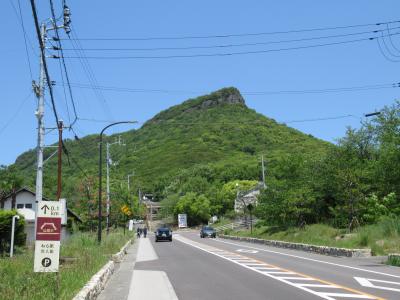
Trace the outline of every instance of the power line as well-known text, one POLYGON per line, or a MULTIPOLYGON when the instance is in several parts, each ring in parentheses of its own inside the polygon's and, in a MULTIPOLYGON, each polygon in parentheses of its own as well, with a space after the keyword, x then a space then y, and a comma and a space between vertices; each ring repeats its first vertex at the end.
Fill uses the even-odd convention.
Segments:
MULTIPOLYGON (((289 90, 267 91, 248 91, 240 92, 244 95, 254 96, 267 95, 294 94, 303 94, 326 93, 351 92, 357 91, 374 90, 385 89, 400 88, 400 81, 395 83, 379 84, 346 87, 330 88, 320 89, 298 90, 289 90)), ((154 93, 177 94, 194 94, 207 93, 204 91, 193 91, 177 90, 155 89, 137 89, 124 87, 104 86, 98 86, 95 88, 107 91, 123 92, 134 93, 154 93)), ((76 83, 71 83, 71 86, 75 88, 89 89, 93 88, 88 84, 76 83)))
POLYGON ((11 124, 18 115, 24 106, 27 101, 31 96, 33 92, 32 90, 21 102, 14 113, 2 127, 0 127, 0 134, 11 124))
MULTIPOLYGON (((395 45, 390 35, 389 38, 388 36, 390 42, 392 46, 396 51, 400 53, 400 49, 395 45)), ((388 25, 386 26, 388 34, 392 33, 391 32, 390 30, 391 30, 388 25)))
MULTIPOLYGON (((259 54, 277 52, 287 51, 294 50, 299 50, 315 48, 330 46, 346 44, 355 43, 366 41, 371 41, 380 37, 375 36, 373 37, 365 38, 343 41, 311 45, 292 47, 262 50, 233 52, 217 53, 190 54, 186 55, 177 55, 155 56, 86 56, 87 59, 95 59, 99 60, 110 59, 114 60, 131 59, 163 59, 186 58, 209 57, 216 57, 233 56, 240 55, 259 54)), ((79 56, 68 56, 65 58, 74 59, 79 59, 79 56)), ((395 32, 397 33, 390 34, 390 36, 399 35, 400 32, 395 32)))
MULTIPOLYGON (((172 50, 184 50, 203 49, 226 48, 239 47, 256 46, 285 43, 300 42, 316 40, 336 38, 368 34, 374 34, 386 31, 386 29, 379 29, 381 30, 376 30, 342 34, 314 37, 309 38, 291 39, 276 41, 260 42, 250 43, 228 44, 223 44, 203 46, 197 46, 175 47, 164 47, 142 48, 85 48, 84 51, 149 51, 172 50)), ((75 50, 74 49, 64 48, 65 51, 75 50)), ((391 30, 400 28, 400 27, 392 27, 391 30)))
MULTIPOLYGON (((82 49, 82 47, 78 39, 74 39, 70 38, 71 42, 76 54, 79 56, 79 61, 90 84, 92 90, 93 90, 94 94, 99 101, 99 102, 103 107, 105 114, 108 114, 112 118, 110 109, 109 109, 106 98, 104 96, 96 87, 98 84, 97 80, 88 60, 86 57, 85 53, 82 49)), ((77 36, 73 27, 71 26, 72 31, 71 32, 74 37, 78 37, 77 36)))
MULTIPOLYGON (((78 118, 76 107, 71 87, 68 73, 65 61, 61 42, 58 30, 58 27, 56 23, 56 19, 54 7, 53 0, 49 0, 50 4, 51 12, 53 20, 53 24, 55 31, 57 39, 58 45, 59 45, 58 50, 60 52, 61 56, 61 60, 63 67, 68 88, 71 101, 74 113, 75 118, 73 122, 69 126, 73 126, 76 122, 78 118)), ((67 109, 68 111, 68 106, 67 109)))
POLYGON ((191 36, 181 36, 159 37, 130 37, 124 38, 81 38, 78 40, 95 41, 121 41, 125 40, 138 41, 161 40, 175 40, 198 39, 221 38, 241 37, 252 36, 273 35, 282 34, 297 33, 308 32, 323 31, 343 29, 347 29, 360 27, 379 26, 389 24, 399 23, 400 21, 394 21, 383 22, 362 24, 339 26, 327 27, 314 28, 295 30, 268 32, 245 33, 233 34, 213 35, 191 36))
MULTIPOLYGON (((31 80, 33 80, 33 75, 31 65, 28 48, 27 45, 27 37, 28 39, 26 32, 23 20, 21 7, 20 2, 20 0, 18 0, 18 8, 19 8, 18 12, 12 0, 9 0, 10 3, 19 21, 23 33, 25 49, 28 64, 31 80)), ((29 39, 29 41, 30 43, 33 50, 35 50, 34 49, 29 39)))
POLYGON ((50 78, 47 66, 46 58, 45 53, 45 48, 41 36, 38 18, 35 4, 34 0, 30 0, 35 26, 36 31, 39 42, 40 47, 43 66, 47 80, 46 80, 50 95, 52 104, 52 108, 53 112, 56 122, 57 126, 59 124, 59 120, 58 115, 56 109, 55 103, 52 86, 52 82, 50 78))

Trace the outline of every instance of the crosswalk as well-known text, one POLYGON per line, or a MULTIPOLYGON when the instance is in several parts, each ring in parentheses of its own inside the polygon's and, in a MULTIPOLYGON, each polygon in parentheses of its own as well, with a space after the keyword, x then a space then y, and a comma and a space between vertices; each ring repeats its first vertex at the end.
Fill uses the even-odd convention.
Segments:
POLYGON ((310 276, 276 266, 239 254, 197 242, 179 235, 175 235, 175 240, 179 241, 186 244, 224 259, 265 276, 279 281, 312 294, 322 299, 333 300, 346 298, 347 299, 368 299, 383 300, 382 298, 336 284, 310 276))

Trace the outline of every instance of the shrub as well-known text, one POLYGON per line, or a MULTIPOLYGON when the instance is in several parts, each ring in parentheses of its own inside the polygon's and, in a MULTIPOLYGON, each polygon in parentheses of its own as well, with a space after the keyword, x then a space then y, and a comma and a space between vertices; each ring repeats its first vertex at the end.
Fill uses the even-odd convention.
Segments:
MULTIPOLYGON (((18 213, 14 210, 10 211, 0 210, 0 255, 4 255, 5 253, 9 251, 10 245, 11 234, 12 226, 12 217, 18 213)), ((26 237, 24 230, 25 223, 24 219, 20 214, 20 219, 16 221, 15 231, 15 235, 14 244, 17 246, 21 246, 25 245, 26 237)))

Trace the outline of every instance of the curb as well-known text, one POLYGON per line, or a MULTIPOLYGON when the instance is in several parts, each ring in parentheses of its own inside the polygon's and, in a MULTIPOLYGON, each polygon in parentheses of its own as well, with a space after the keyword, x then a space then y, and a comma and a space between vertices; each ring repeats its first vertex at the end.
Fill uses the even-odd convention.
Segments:
POLYGON ((361 258, 372 257, 371 249, 356 249, 340 248, 323 246, 311 245, 312 244, 293 243, 273 240, 269 240, 254 238, 244 237, 224 235, 221 234, 217 236, 224 239, 238 240, 253 243, 262 244, 275 247, 292 249, 297 250, 332 256, 356 257, 361 258))
POLYGON ((104 288, 107 282, 115 270, 116 263, 118 263, 122 261, 124 255, 126 254, 128 246, 134 241, 130 239, 121 249, 119 252, 113 255, 110 261, 109 261, 94 275, 91 278, 72 300, 89 300, 96 299, 101 292, 104 288))

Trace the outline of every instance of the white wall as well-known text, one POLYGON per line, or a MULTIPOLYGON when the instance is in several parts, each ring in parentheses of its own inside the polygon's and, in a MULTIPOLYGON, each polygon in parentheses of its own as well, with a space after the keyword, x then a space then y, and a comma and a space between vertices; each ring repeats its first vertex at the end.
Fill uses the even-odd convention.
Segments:
MULTIPOLYGON (((23 192, 18 193, 16 197, 16 201, 15 208, 16 210, 18 204, 23 204, 25 208, 25 204, 31 204, 32 208, 27 210, 29 210, 30 211, 29 216, 34 216, 35 216, 36 209, 35 196, 30 193, 26 191, 21 191, 23 192)), ((11 210, 12 202, 12 197, 10 197, 5 200, 4 206, 4 210, 11 210)), ((31 218, 26 218, 28 222, 31 218)), ((20 213, 22 214, 25 216, 25 213, 20 213)), ((28 216, 27 214, 26 217, 28 217, 28 216)))

